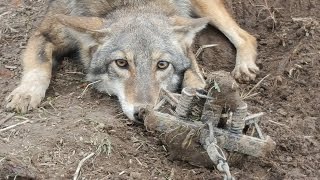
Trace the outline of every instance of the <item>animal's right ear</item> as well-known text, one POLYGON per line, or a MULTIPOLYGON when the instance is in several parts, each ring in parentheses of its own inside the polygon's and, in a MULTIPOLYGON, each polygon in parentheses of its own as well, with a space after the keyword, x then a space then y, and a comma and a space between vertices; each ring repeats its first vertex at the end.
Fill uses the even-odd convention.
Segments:
POLYGON ((95 17, 89 17, 73 16, 69 16, 61 14, 58 14, 53 17, 59 22, 67 27, 71 28, 80 32, 85 33, 91 34, 97 36, 104 36, 109 32, 105 29, 104 29, 106 24, 105 20, 103 18, 95 17))
POLYGON ((204 28, 205 28, 209 21, 209 19, 207 18, 195 18, 197 19, 191 18, 187 18, 178 16, 174 16, 170 18, 171 24, 173 27, 174 32, 177 34, 179 39, 181 43, 187 45, 187 47, 190 47, 193 42, 193 40, 197 33, 203 29, 204 28))

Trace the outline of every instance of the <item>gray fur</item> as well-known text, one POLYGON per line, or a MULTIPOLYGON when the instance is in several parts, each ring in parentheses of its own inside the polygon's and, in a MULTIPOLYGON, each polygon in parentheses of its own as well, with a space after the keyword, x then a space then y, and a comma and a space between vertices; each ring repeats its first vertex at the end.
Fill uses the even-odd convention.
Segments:
POLYGON ((85 62, 91 61, 89 63, 85 63, 88 70, 87 79, 92 82, 97 81, 101 81, 95 86, 99 90, 118 97, 125 113, 130 119, 134 119, 133 115, 135 107, 148 104, 154 105, 161 87, 170 91, 176 91, 181 85, 184 73, 191 65, 190 60, 187 56, 187 46, 190 46, 195 33, 200 30, 205 26, 206 22, 200 20, 189 27, 178 27, 180 32, 176 32, 177 28, 170 19, 174 16, 188 17, 190 13, 190 2, 186 0, 100 0, 93 1, 85 0, 70 0, 67 1, 70 14, 74 16, 100 16, 106 20, 105 27, 99 31, 107 32, 100 42, 96 42, 86 34, 73 32, 78 38, 81 43, 88 45, 81 48, 88 49, 93 46, 98 46, 97 50, 93 54, 90 60, 81 59, 85 62), (119 68, 115 64, 115 60, 120 59, 128 59, 122 52, 128 52, 133 53, 133 59, 129 59, 130 63, 130 71, 119 68), (170 63, 169 67, 164 70, 154 70, 157 66, 158 61, 165 61, 170 63), (106 8, 91 12, 90 10, 90 3, 102 4, 106 8), (154 59, 154 54, 161 54, 161 59, 154 59), (133 94, 131 98, 127 97, 127 90, 133 94))

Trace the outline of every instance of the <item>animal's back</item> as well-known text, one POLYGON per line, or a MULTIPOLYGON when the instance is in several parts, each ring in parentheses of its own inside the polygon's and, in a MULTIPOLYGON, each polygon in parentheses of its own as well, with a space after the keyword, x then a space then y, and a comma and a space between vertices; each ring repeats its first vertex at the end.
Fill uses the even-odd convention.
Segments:
POLYGON ((51 14, 59 14, 57 13, 76 16, 92 16, 101 17, 105 16, 110 12, 116 9, 126 7, 128 8, 145 7, 146 9, 155 8, 164 12, 168 14, 174 15, 189 16, 190 12, 191 6, 190 0, 93 0, 95 1, 89 0, 52 0, 50 3, 48 13, 51 14))

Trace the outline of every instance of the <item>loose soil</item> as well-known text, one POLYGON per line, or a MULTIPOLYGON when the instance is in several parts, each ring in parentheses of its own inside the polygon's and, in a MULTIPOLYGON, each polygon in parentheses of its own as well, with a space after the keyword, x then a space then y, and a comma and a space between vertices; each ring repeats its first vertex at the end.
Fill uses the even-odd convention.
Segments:
MULTIPOLYGON (((0 179, 14 179, 14 173, 19 173, 21 179, 35 178, 40 179, 72 179, 79 161, 94 151, 97 155, 86 161, 81 171, 81 179, 220 179, 220 174, 216 170, 194 167, 185 162, 168 160, 169 153, 154 134, 148 132, 142 127, 133 124, 123 116, 116 99, 89 89, 82 98, 78 98, 86 87, 82 67, 65 60, 55 74, 43 105, 38 109, 25 115, 16 114, 5 122, 1 123, 7 117, 13 116, 10 112, 4 112, 4 102, 0 109, 0 129, 30 119, 30 122, 0 134, 0 179)), ((256 95, 246 98, 251 112, 265 112, 261 125, 264 132, 275 140, 277 144, 275 151, 263 158, 246 157, 231 166, 232 174, 238 179, 318 179, 320 175, 320 126, 319 122, 320 96, 320 79, 319 74, 320 66, 320 0, 226 0, 230 11, 241 26, 257 37, 259 54, 258 59, 261 72, 255 81, 241 86, 241 90, 245 94, 266 75, 271 74, 252 92, 256 95)), ((48 0, 0 0, 0 97, 2 101, 18 84, 22 70, 20 56, 32 31, 36 28, 44 14, 48 0)), ((218 43, 218 47, 205 49, 198 59, 204 72, 220 70, 232 71, 235 59, 235 49, 223 35, 212 27, 209 27, 198 36, 194 46, 195 52, 201 45, 218 43)))

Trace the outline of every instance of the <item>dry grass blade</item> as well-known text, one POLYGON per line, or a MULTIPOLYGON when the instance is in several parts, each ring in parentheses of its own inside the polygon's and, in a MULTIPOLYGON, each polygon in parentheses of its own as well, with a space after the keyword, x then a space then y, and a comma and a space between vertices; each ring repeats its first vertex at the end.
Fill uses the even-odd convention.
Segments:
POLYGON ((175 173, 175 169, 173 168, 172 167, 170 175, 168 179, 169 180, 174 180, 175 178, 174 177, 175 173))
POLYGON ((254 93, 252 94, 242 98, 243 100, 251 98, 260 94, 261 93, 254 93))
POLYGON ((2 157, 4 158, 0 159, 0 163, 5 160, 6 157, 2 157))
POLYGON ((75 173, 74 176, 73 180, 78 180, 79 176, 79 175, 81 168, 85 162, 93 156, 96 154, 94 153, 92 153, 90 154, 81 160, 79 163, 75 173))
POLYGON ((0 15, 0 19, 2 19, 2 17, 11 13, 11 11, 6 11, 8 12, 5 12, 1 14, 0 15))
POLYGON ((248 97, 252 97, 258 94, 254 93, 256 94, 252 95, 251 94, 264 80, 270 76, 270 74, 267 75, 258 82, 249 92, 242 97, 242 99, 247 99, 248 97))
POLYGON ((25 121, 12 125, 2 129, 0 129, 0 133, 11 129, 21 125, 25 124, 32 121, 29 120, 25 120, 25 121))
POLYGON ((81 99, 82 97, 83 99, 83 97, 90 86, 91 86, 102 81, 103 80, 99 80, 88 84, 83 91, 80 96, 77 97, 81 99))
POLYGON ((258 12, 258 13, 257 17, 259 18, 261 13, 264 11, 268 11, 266 12, 270 15, 268 17, 261 21, 266 21, 271 19, 273 22, 272 26, 272 30, 273 32, 277 23, 276 14, 274 13, 279 12, 277 11, 283 8, 276 8, 272 6, 269 6, 268 1, 269 0, 264 0, 264 4, 260 5, 254 5, 253 2, 250 1, 251 5, 258 7, 262 7, 261 8, 258 12))
POLYGON ((196 58, 198 58, 198 57, 202 52, 204 49, 214 47, 219 45, 217 44, 211 44, 207 45, 204 45, 200 46, 200 47, 197 51, 195 55, 196 58))
POLYGON ((285 127, 289 129, 290 129, 290 127, 284 124, 270 120, 267 120, 270 122, 277 125, 285 127))

